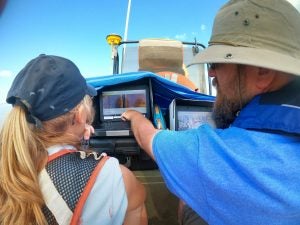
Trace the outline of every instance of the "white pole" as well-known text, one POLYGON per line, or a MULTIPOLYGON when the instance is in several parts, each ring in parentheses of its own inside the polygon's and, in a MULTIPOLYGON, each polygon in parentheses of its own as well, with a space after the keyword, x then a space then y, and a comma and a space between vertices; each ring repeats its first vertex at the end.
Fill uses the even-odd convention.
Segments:
MULTIPOLYGON (((127 41, 128 29, 129 20, 131 7, 131 0, 128 0, 127 14, 126 17, 125 29, 124 34, 124 41, 127 41)), ((125 43, 124 45, 122 57, 122 66, 121 70, 123 71, 123 66, 125 57, 126 45, 125 43)))
POLYGON ((124 37, 124 41, 127 41, 128 28, 129 20, 131 5, 131 0, 128 0, 128 5, 127 10, 126 21, 125 28, 124 37))

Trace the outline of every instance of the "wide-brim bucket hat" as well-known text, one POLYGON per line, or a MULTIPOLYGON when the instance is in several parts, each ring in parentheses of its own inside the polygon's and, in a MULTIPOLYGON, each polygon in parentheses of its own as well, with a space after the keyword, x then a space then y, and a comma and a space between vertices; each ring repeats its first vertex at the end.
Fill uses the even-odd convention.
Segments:
POLYGON ((231 0, 221 8, 215 18, 211 37, 209 42, 209 46, 195 57, 193 63, 233 63, 250 65, 272 69, 296 75, 300 75, 300 13, 290 3, 285 0, 231 0))

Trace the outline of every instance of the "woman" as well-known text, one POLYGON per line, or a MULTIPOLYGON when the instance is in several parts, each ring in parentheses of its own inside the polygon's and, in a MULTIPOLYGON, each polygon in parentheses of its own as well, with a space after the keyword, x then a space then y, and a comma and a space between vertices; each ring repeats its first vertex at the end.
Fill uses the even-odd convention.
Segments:
POLYGON ((7 100, 13 107, 3 126, 0 136, 0 224, 10 225, 15 224, 141 224, 147 224, 147 216, 144 204, 145 198, 145 189, 137 180, 131 171, 118 163, 117 159, 108 156, 80 150, 82 140, 88 140, 93 130, 91 124, 93 117, 93 112, 91 96, 97 95, 95 89, 87 85, 85 80, 74 63, 62 57, 42 55, 30 61, 15 79, 8 93, 7 100))

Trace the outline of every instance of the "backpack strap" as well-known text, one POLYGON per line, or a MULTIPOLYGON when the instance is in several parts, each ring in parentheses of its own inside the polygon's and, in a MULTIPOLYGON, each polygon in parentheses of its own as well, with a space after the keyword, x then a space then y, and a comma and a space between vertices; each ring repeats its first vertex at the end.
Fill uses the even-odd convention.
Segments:
POLYGON ((61 150, 49 156, 48 157, 48 163, 55 159, 64 155, 67 154, 76 152, 76 151, 68 149, 64 149, 62 150, 61 150))
POLYGON ((66 225, 70 224, 71 218, 72 220, 73 213, 64 200, 57 190, 47 172, 45 168, 40 172, 39 177, 39 183, 44 200, 47 207, 52 215, 50 217, 54 221, 50 224, 56 223, 55 222, 60 225, 66 225))
POLYGON ((109 156, 104 156, 99 163, 91 175, 91 176, 87 184, 84 189, 82 194, 76 206, 70 225, 76 225, 81 224, 80 221, 80 219, 84 205, 94 184, 98 175, 103 167, 109 156))

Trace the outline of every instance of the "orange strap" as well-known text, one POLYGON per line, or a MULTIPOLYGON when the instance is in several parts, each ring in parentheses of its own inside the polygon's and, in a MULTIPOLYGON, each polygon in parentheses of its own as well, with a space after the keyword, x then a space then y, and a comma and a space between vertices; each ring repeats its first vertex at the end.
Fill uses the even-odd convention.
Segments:
POLYGON ((176 73, 168 71, 161 71, 156 73, 163 77, 170 80, 175 82, 176 83, 180 84, 194 91, 198 89, 194 83, 185 76, 181 74, 176 73))
POLYGON ((49 156, 48 157, 48 163, 57 158, 66 154, 75 152, 74 150, 66 149, 62 149, 64 150, 60 150, 60 151, 53 154, 49 156))
POLYGON ((109 156, 104 156, 98 164, 92 173, 90 178, 86 185, 80 198, 78 202, 74 211, 72 219, 70 225, 77 225, 81 224, 80 221, 80 219, 82 212, 83 207, 95 182, 97 177, 104 165, 107 160, 108 158, 109 160, 109 156))

